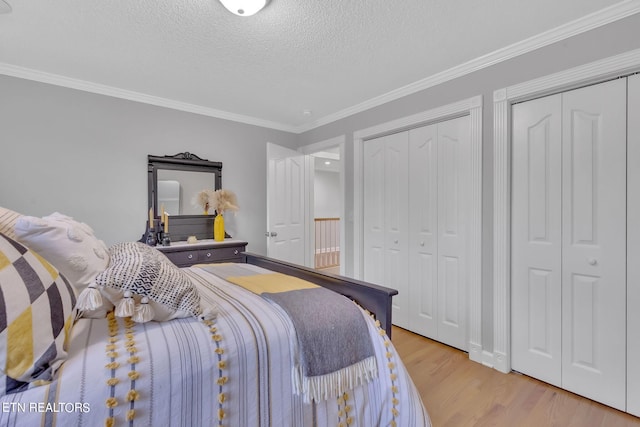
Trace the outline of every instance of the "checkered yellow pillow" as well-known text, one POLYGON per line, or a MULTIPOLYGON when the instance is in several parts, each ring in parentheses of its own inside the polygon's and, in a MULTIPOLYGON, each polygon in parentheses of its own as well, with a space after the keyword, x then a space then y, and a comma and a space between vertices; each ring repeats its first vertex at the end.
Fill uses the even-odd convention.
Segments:
POLYGON ((68 282, 55 268, 39 255, 19 243, 0 233, 0 396, 21 390, 32 385, 38 385, 52 380, 56 372, 66 357, 66 349, 74 319, 75 294, 68 282))

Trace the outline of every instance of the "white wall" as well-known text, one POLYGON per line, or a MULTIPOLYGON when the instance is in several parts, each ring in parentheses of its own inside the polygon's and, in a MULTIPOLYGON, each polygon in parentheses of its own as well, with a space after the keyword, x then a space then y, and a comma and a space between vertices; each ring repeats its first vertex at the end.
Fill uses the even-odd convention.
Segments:
POLYGON ((340 176, 338 172, 334 172, 314 170, 314 216, 317 218, 340 217, 340 176))
POLYGON ((296 136, 292 134, 69 89, 0 75, 0 205, 28 215, 41 216, 60 211, 92 226, 98 235, 108 244, 139 239, 144 231, 147 215, 147 154, 164 155, 188 151, 206 159, 223 162, 222 186, 237 193, 240 211, 224 221, 231 236, 249 241, 248 250, 266 254, 266 141, 295 148, 296 136))

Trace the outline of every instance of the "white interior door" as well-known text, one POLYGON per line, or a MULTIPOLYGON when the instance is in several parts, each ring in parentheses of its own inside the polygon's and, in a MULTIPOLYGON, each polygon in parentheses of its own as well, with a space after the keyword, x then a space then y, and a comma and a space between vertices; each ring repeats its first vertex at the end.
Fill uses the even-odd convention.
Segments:
POLYGON ((512 269, 512 368, 624 411, 626 382, 626 199, 626 79, 620 79, 513 106, 512 269))
POLYGON ((624 411, 626 403, 626 242, 626 78, 563 93, 563 238, 562 353, 562 387, 624 411))
POLYGON ((384 250, 384 285, 398 290, 398 295, 393 297, 392 306, 392 315, 393 323, 404 328, 409 328, 409 303, 410 295, 408 279, 408 171, 408 131, 394 134, 385 137, 384 173, 384 250))
POLYGON ((447 344, 464 350, 468 350, 467 327, 467 292, 466 217, 466 203, 469 189, 470 153, 470 137, 469 116, 438 123, 438 194, 437 198, 438 214, 438 339, 447 344))
POLYGON ((512 110, 513 131, 512 142, 512 278, 511 282, 512 344, 512 369, 561 387, 561 344, 562 230, 561 226, 562 120, 562 97, 558 94, 515 105, 512 110))
POLYGON ((409 329, 447 344, 464 350, 468 349, 467 328, 467 280, 465 235, 466 231, 466 212, 465 205, 469 184, 469 117, 467 116, 419 128, 409 131, 409 245, 408 249, 409 265, 408 293, 409 297, 409 329))
POLYGON ((438 305, 437 301, 438 267, 438 160, 437 125, 429 125, 409 131, 409 234, 409 280, 411 291, 409 302, 409 330, 434 339, 438 339, 438 305))
POLYGON ((407 229, 408 215, 408 136, 407 131, 370 140, 364 144, 364 217, 363 232, 364 250, 364 280, 398 290, 399 294, 393 297, 392 306, 393 323, 408 329, 408 305, 409 301, 408 278, 408 261, 407 257, 408 239, 407 229))
POLYGON ((628 108, 627 115, 628 125, 627 148, 627 173, 628 177, 627 200, 628 227, 627 232, 627 371, 627 412, 640 416, 640 362, 640 338, 637 325, 640 325, 640 192, 640 74, 628 77, 628 108))
POLYGON ((368 140, 364 145, 363 155, 364 159, 363 177, 364 187, 363 208, 364 212, 363 225, 363 242, 364 246, 363 257, 363 279, 368 282, 384 285, 384 233, 385 229, 384 220, 384 190, 385 186, 384 165, 384 158, 385 152, 384 137, 368 140))
POLYGON ((304 189, 305 177, 304 156, 298 152, 275 144, 268 144, 267 149, 268 166, 267 199, 267 256, 301 265, 305 264, 305 208, 304 189))

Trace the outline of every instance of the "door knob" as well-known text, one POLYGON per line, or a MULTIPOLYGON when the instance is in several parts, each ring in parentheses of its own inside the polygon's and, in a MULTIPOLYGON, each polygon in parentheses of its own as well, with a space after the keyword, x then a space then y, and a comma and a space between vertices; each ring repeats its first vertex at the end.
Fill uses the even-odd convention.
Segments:
POLYGON ((587 258, 588 265, 589 264, 593 266, 595 266, 597 263, 598 262, 597 259, 593 258, 587 258))

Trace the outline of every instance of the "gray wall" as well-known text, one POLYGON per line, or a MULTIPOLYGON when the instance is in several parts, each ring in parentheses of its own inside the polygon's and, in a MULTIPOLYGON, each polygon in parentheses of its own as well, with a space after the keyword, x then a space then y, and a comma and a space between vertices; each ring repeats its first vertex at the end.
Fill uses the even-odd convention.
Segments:
POLYGON ((314 175, 314 216, 317 218, 340 217, 340 202, 337 196, 340 191, 340 176, 338 172, 315 170, 314 175))
POLYGON ((482 257, 483 319, 483 347, 490 352, 493 348, 493 303, 492 244, 493 222, 492 212, 493 196, 492 192, 493 154, 493 91, 502 88, 634 49, 640 48, 640 15, 636 15, 562 41, 456 79, 306 132, 299 136, 300 146, 316 143, 342 135, 346 135, 345 160, 345 207, 346 213, 345 234, 346 274, 353 275, 353 233, 355 225, 353 219, 353 164, 354 160, 353 145, 353 132, 478 95, 483 95, 483 249, 482 257))
POLYGON ((28 215, 43 216, 57 210, 92 226, 98 236, 108 244, 140 239, 148 216, 147 199, 147 154, 162 155, 188 151, 207 159, 223 162, 223 187, 237 193, 240 210, 236 216, 231 215, 225 222, 232 236, 247 240, 251 251, 266 254, 265 228, 266 224, 266 143, 271 142, 290 147, 296 147, 296 135, 287 133, 70 89, 0 75, 0 205, 28 215))

